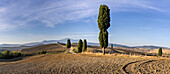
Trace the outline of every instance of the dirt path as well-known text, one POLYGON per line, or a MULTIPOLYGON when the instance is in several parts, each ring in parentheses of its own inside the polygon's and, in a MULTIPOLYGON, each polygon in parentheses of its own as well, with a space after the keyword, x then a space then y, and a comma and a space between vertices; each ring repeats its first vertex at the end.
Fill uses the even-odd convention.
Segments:
POLYGON ((76 53, 72 52, 74 48, 72 46, 69 51, 69 53, 73 54, 77 54, 76 53))
POLYGON ((123 66, 123 69, 125 73, 130 74, 128 73, 133 73, 132 69, 131 71, 132 67, 132 64, 134 64, 138 62, 142 62, 140 61, 134 61, 136 62, 131 62, 123 66))
POLYGON ((77 55, 71 54, 57 54, 59 55, 53 54, 47 54, 43 55, 40 55, 28 57, 23 59, 23 60, 12 62, 0 62, 0 74, 14 73, 18 74, 19 73, 42 73, 61 74, 65 73, 67 74, 74 73, 78 74, 87 73, 118 73, 122 74, 128 73, 132 74, 131 73, 137 74, 135 73, 155 73, 162 74, 162 73, 166 74, 170 73, 170 64, 169 60, 165 60, 141 58, 124 57, 116 56, 101 56, 82 54, 75 54, 77 55))
POLYGON ((124 72, 128 74, 136 73, 134 74, 141 73, 147 73, 145 74, 150 73, 155 73, 162 74, 160 73, 166 74, 170 73, 170 70, 167 69, 170 69, 170 61, 165 60, 167 61, 163 60, 148 60, 146 61, 142 60, 144 61, 139 61, 131 62, 127 64, 123 67, 124 72))

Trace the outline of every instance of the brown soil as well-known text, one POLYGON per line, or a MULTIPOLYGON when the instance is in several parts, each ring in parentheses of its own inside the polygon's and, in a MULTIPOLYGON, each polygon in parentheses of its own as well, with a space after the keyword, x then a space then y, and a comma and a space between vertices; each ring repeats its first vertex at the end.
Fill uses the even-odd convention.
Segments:
MULTIPOLYGON (((65 52, 70 50, 65 48, 65 44, 46 44, 48 45, 44 45, 26 49, 22 49, 21 52, 26 53, 35 53, 39 52, 43 50, 47 51, 49 53, 58 53, 56 54, 50 54, 38 55, 26 57, 21 57, 8 60, 1 59, 0 62, 0 74, 13 73, 17 73, 15 74, 22 73, 28 73, 32 74, 37 73, 47 73, 60 74, 67 73, 65 74, 77 73, 75 74, 90 73, 116 73, 123 74, 127 73, 131 74, 150 73, 165 74, 169 74, 170 72, 170 58, 157 57, 141 56, 143 57, 137 56, 133 56, 139 54, 140 55, 145 54, 144 52, 136 51, 126 48, 116 48, 112 49, 108 48, 106 49, 106 53, 108 54, 110 53, 112 55, 108 55, 102 56, 104 55, 84 54, 63 54, 65 52), (130 53, 132 56, 129 56, 130 53), (61 54, 57 54, 60 53, 62 53, 61 54), (126 55, 121 55, 124 54, 126 55)), ((98 53, 102 53, 102 51, 100 47, 96 46, 88 46, 87 51, 89 52, 98 53)), ((71 46, 74 48, 77 48, 75 43, 71 46)))
POLYGON ((46 54, 44 55, 39 55, 28 57, 27 57, 22 60, 11 62, 0 62, 0 74, 3 73, 3 74, 10 73, 17 73, 15 74, 22 73, 31 73, 29 74, 36 73, 45 73, 62 74, 64 73, 69 74, 74 73, 78 74, 85 73, 125 73, 135 73, 133 74, 142 73, 151 73, 166 74, 170 73, 170 60, 168 59, 151 58, 143 57, 134 57, 110 56, 104 56, 85 54, 46 54))

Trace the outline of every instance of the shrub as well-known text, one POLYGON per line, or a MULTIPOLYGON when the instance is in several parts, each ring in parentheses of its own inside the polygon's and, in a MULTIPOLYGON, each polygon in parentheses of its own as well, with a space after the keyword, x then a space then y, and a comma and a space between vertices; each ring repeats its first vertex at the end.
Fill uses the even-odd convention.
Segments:
POLYGON ((76 51, 75 47, 74 49, 73 47, 73 51, 76 51))
POLYGON ((8 59, 11 58, 11 54, 12 55, 9 50, 6 50, 2 52, 2 55, 4 59, 8 59))
POLYGON ((39 54, 46 54, 48 52, 44 50, 38 53, 39 54))
POLYGON ((162 56, 162 48, 159 48, 158 53, 159 56, 162 56))
POLYGON ((48 52, 43 50, 43 51, 40 53, 45 54, 48 52))
POLYGON ((6 50, 1 53, 3 54, 0 54, 0 58, 7 59, 18 57, 22 56, 23 55, 19 52, 12 52, 8 50, 6 50))
POLYGON ((0 59, 4 57, 2 56, 4 55, 0 54, 0 59))
POLYGON ((77 49, 73 48, 73 52, 76 52, 76 50, 77 49))
POLYGON ((9 55, 10 51, 8 50, 6 50, 1 53, 4 55, 9 55))
POLYGON ((23 55, 19 52, 14 52, 13 55, 15 57, 19 57, 23 55))

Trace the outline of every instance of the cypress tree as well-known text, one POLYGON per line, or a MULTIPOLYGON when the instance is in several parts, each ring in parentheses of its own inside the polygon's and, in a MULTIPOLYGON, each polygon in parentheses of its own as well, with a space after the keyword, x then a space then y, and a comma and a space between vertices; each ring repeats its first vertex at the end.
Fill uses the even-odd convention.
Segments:
POLYGON ((83 44, 83 51, 86 51, 87 49, 87 43, 86 39, 84 39, 83 44))
POLYGON ((113 44, 111 44, 111 49, 113 49, 113 44))
POLYGON ((69 48, 71 47, 71 43, 69 38, 67 41, 66 47, 69 48))
POLYGON ((78 53, 82 52, 82 45, 83 43, 81 39, 80 39, 77 46, 78 52, 78 53))
POLYGON ((158 53, 159 56, 162 56, 162 48, 159 48, 158 53))
POLYGON ((105 48, 107 48, 108 44, 108 34, 107 30, 110 26, 110 8, 109 10, 108 6, 104 5, 100 5, 98 18, 97 23, 98 21, 98 27, 100 31, 99 35, 99 39, 100 47, 103 48, 103 55, 105 55, 105 48))

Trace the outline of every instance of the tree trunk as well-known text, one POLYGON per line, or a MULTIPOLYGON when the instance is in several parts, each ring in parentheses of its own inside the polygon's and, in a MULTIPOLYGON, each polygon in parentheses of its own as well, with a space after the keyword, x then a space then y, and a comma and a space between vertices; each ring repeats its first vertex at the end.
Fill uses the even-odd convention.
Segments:
POLYGON ((105 48, 103 46, 103 55, 105 55, 105 48))

